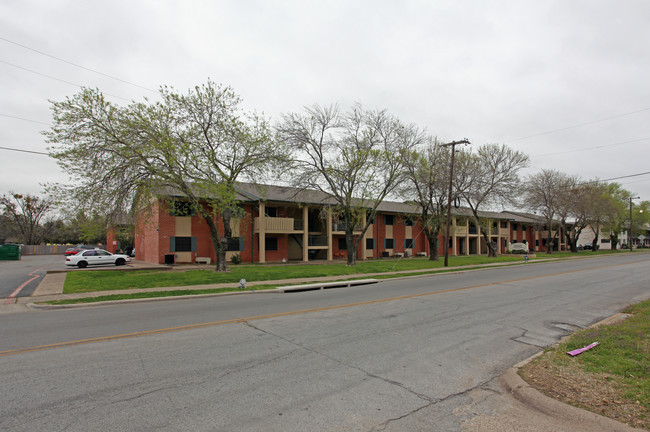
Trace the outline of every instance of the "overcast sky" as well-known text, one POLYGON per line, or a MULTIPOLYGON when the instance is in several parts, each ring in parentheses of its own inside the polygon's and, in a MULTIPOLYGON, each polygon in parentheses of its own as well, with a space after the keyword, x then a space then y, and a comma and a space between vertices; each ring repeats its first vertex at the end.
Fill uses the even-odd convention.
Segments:
MULTIPOLYGON (((650 200, 650 174, 650 156, 650 2, 646 0, 612 0, 392 1, 378 0, 362 1, 132 0, 124 1, 3 0, 0 4, 0 147, 47 152, 42 132, 51 120, 49 99, 58 101, 79 91, 81 86, 97 87, 118 104, 153 96, 161 84, 184 91, 210 79, 234 88, 243 99, 245 108, 262 112, 275 121, 283 113, 302 110, 305 105, 338 103, 343 109, 359 101, 367 108, 387 110, 405 122, 417 124, 445 141, 467 138, 474 144, 504 143, 531 156, 532 166, 524 175, 548 168, 589 179, 623 178, 616 181, 645 200, 650 200)), ((41 194, 43 182, 66 182, 67 178, 48 156, 0 149, 0 196, 10 191, 41 194)))

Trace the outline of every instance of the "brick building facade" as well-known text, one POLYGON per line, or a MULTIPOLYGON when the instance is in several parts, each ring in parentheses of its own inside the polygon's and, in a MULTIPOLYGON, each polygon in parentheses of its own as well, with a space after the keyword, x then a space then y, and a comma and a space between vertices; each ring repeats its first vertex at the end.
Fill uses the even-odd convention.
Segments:
MULTIPOLYGON (((241 212, 231 220, 232 238, 228 245, 227 259, 238 253, 243 262, 274 262, 324 260, 346 260, 349 247, 346 243, 344 226, 330 210, 335 203, 331 196, 315 190, 309 191, 279 186, 238 183, 238 198, 241 212)), ((136 221, 135 236, 136 260, 154 263, 189 263, 216 259, 208 225, 202 217, 184 207, 183 197, 169 194, 163 199, 154 202, 148 211, 139 215, 136 221)), ((362 237, 361 229, 353 231, 359 240, 357 256, 361 259, 401 256, 426 256, 430 254, 427 240, 418 217, 418 209, 412 205, 398 202, 383 202, 377 210, 376 217, 362 237)), ((505 253, 511 242, 526 242, 531 250, 546 251, 546 235, 539 217, 523 213, 505 212, 482 212, 481 216, 490 221, 489 239, 498 246, 498 253, 505 253)), ((479 228, 474 225, 469 209, 460 208, 452 210, 452 221, 449 255, 479 255, 487 253, 487 246, 479 228)), ((443 235, 439 239, 439 254, 444 255, 443 235)), ((219 232, 223 234, 223 222, 219 220, 219 232)), ((563 246, 563 239, 558 240, 559 247, 563 246)))

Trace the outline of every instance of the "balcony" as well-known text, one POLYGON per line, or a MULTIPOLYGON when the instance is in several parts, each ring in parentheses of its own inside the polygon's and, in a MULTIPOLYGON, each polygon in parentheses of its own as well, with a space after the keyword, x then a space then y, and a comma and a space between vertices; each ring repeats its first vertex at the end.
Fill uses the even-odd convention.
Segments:
POLYGON ((467 227, 465 226, 457 226, 455 229, 455 235, 458 236, 466 236, 468 231, 467 227))
MULTIPOLYGON (((264 217, 265 231, 267 233, 292 233, 296 231, 303 231, 303 221, 290 218, 264 217)), ((254 217, 254 232, 259 234, 260 222, 260 217, 254 217)))
POLYGON ((326 236, 309 236, 308 239, 308 247, 324 247, 326 248, 328 244, 328 237, 326 236))
MULTIPOLYGON (((332 226, 332 231, 335 232, 345 232, 348 224, 347 224, 343 222, 339 222, 337 223, 333 223, 332 226)), ((361 224, 356 224, 353 229, 353 232, 360 232, 362 228, 361 224)))

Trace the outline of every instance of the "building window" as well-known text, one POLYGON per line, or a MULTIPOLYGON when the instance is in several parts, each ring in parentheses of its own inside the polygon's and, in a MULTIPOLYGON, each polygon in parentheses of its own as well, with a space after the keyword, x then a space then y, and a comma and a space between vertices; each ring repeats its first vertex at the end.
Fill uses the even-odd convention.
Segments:
POLYGON ((373 224, 375 223, 375 216, 372 211, 367 211, 366 214, 366 216, 368 223, 373 224))
POLYGON ((500 227, 505 229, 506 227, 507 229, 507 221, 501 221, 500 223, 500 227))
POLYGON ((539 241, 537 238, 535 241, 535 247, 539 247, 539 241))
POLYGON ((404 239, 404 249, 413 249, 414 247, 414 240, 412 239, 404 239))
POLYGON ((373 238, 367 238, 366 241, 366 248, 367 250, 371 250, 375 249, 375 239, 373 238))
POLYGON ((394 240, 393 238, 386 238, 388 239, 384 239, 384 248, 387 249, 394 249, 395 245, 394 240))
POLYGON ((277 217, 277 208, 275 207, 266 207, 265 210, 265 216, 268 217, 277 217))
POLYGON ((339 238, 338 241, 338 249, 341 250, 347 250, 347 247, 346 238, 339 238))
POLYGON ((277 251, 278 249, 278 238, 276 237, 267 237, 265 240, 265 251, 277 251))
POLYGON ((519 228, 518 224, 517 223, 513 223, 511 226, 513 231, 517 231, 519 228))
POLYGON ((170 206, 169 214, 172 216, 196 216, 196 211, 194 207, 190 202, 186 201, 171 201, 170 206))
POLYGON ((412 226, 414 225, 413 220, 409 217, 404 216, 406 217, 403 218, 404 226, 412 226))
POLYGON ((392 215, 384 215, 384 221, 385 225, 394 225, 394 216, 392 215))
POLYGON ((610 243, 610 239, 601 239, 601 243, 610 243))
POLYGON ((170 252, 191 252, 196 250, 196 237, 170 237, 170 252))
POLYGON ((244 249, 244 239, 240 237, 232 237, 228 239, 227 251, 243 251, 244 249))

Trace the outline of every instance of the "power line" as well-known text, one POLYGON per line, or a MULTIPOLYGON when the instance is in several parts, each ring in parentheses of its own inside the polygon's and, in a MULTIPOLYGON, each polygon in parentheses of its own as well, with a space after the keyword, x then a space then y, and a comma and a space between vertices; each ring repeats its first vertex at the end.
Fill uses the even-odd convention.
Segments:
POLYGON ((49 153, 20 149, 15 148, 5 147, 0 146, 0 149, 5 150, 20 152, 36 154, 45 155, 49 156, 49 153))
POLYGON ((511 142, 523 140, 535 137, 540 136, 546 135, 558 132, 572 129, 584 126, 606 121, 647 111, 650 111, 650 107, 634 111, 616 115, 609 117, 601 119, 573 125, 552 130, 544 132, 534 134, 506 141, 504 142, 511 142))
POLYGON ((117 81, 137 87, 143 89, 156 93, 157 91, 122 79, 113 76, 72 62, 55 56, 41 51, 30 47, 2 37, 0 37, 0 40, 10 43, 23 48, 68 64, 103 76, 110 78, 117 81))
POLYGON ((29 122, 41 124, 49 126, 53 126, 49 123, 47 123, 35 120, 28 119, 16 116, 8 115, 9 114, 0 113, 0 116, 21 120, 29 122))
MULTIPOLYGON (((44 77, 64 83, 70 85, 81 88, 85 87, 84 86, 54 77, 20 66, 0 59, 0 63, 3 63, 13 67, 27 71, 44 77)), ((103 93, 112 97, 130 102, 131 100, 115 95, 107 93, 103 93)))
POLYGON ((614 146, 631 143, 643 141, 650 140, 650 137, 646 138, 631 140, 625 141, 617 143, 598 146, 578 149, 570 150, 559 152, 549 153, 537 155, 531 155, 531 157, 542 157, 556 155, 582 151, 598 149, 614 146))
POLYGON ((649 172, 646 172, 629 175, 617 177, 606 179, 601 179, 579 183, 582 184, 588 184, 604 182, 628 178, 636 177, 650 174, 650 170, 649 172))

